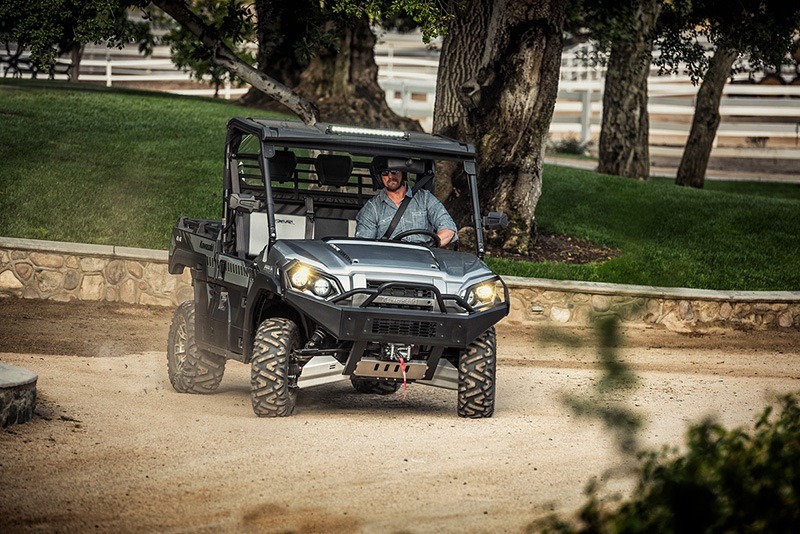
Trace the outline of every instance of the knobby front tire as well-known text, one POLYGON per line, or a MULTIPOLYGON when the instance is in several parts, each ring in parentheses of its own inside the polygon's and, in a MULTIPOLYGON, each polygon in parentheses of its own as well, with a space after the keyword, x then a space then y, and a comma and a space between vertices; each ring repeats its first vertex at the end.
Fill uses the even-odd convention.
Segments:
POLYGON ((466 350, 462 352, 459 359, 458 374, 458 416, 467 418, 488 418, 494 414, 496 362, 496 336, 494 327, 492 327, 472 342, 466 350))
POLYGON ((289 386, 289 372, 292 353, 298 348, 300 343, 298 326, 291 320, 280 318, 274 318, 263 321, 256 332, 253 349, 253 358, 251 362, 251 399, 254 412, 260 417, 280 417, 292 415, 296 402, 297 388, 289 386))

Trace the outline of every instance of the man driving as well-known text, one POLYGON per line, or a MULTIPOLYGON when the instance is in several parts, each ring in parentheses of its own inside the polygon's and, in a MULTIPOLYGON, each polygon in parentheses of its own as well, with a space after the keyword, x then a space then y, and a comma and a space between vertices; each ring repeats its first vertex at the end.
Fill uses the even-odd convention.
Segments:
MULTIPOLYGON (((379 169, 383 188, 361 208, 356 218, 356 237, 374 239, 383 237, 390 238, 411 230, 422 230, 434 233, 439 237, 441 247, 457 240, 456 227, 454 221, 440 201, 429 191, 425 189, 414 191, 409 188, 405 171, 391 167, 388 162, 379 169), (399 220, 394 223, 394 227, 389 231, 399 210, 404 208, 399 220), (405 201, 405 206, 401 207, 405 201)), ((419 232, 403 238, 404 241, 416 243, 428 243, 432 239, 419 232)))

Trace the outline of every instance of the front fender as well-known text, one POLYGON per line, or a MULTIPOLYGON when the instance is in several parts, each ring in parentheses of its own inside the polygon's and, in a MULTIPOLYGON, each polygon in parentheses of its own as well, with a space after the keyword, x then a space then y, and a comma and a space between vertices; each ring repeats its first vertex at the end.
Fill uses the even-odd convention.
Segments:
POLYGON ((294 320, 301 329, 304 338, 308 337, 309 326, 305 316, 299 309, 283 300, 280 296, 282 288, 278 277, 259 273, 256 277, 247 294, 247 304, 245 314, 245 322, 243 326, 243 361, 248 362, 252 359, 253 341, 255 333, 263 316, 279 316, 294 320))

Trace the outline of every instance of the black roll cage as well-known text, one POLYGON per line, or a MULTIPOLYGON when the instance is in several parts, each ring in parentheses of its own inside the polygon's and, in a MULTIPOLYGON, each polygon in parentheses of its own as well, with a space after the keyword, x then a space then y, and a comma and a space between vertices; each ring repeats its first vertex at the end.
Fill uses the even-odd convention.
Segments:
MULTIPOLYGON (((234 219, 234 212, 228 201, 232 193, 242 193, 237 173, 240 161, 238 151, 242 141, 246 135, 252 135, 259 140, 258 165, 261 173, 268 228, 269 249, 277 239, 275 220, 275 205, 269 161, 276 154, 276 147, 339 152, 362 156, 379 156, 403 158, 415 158, 461 162, 468 179, 475 232, 476 255, 483 260, 485 252, 481 213, 479 205, 474 146, 441 136, 407 131, 403 137, 388 137, 331 133, 331 124, 309 126, 297 121, 283 121, 267 119, 235 118, 229 121, 225 149, 225 161, 223 191, 223 234, 234 219)), ((361 203, 361 182, 359 178, 359 193, 357 197, 361 203)), ((294 175, 295 191, 299 191, 297 185, 298 177, 294 175)))

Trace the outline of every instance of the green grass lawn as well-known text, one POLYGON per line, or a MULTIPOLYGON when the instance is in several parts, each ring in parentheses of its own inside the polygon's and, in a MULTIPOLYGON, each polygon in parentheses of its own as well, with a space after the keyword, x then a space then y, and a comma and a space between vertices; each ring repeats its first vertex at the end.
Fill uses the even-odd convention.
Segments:
MULTIPOLYGON (((179 216, 218 217, 221 212, 221 186, 225 124, 232 116, 268 116, 263 112, 220 101, 85 86, 92 90, 67 90, 43 83, 0 82, 0 236, 107 244, 166 249, 172 226, 179 216)), ((762 183, 709 182, 706 190, 679 188, 666 179, 641 182, 564 167, 545 166, 543 193, 536 211, 540 228, 579 237, 619 249, 622 255, 602 263, 585 265, 535 264, 492 258, 488 262, 501 274, 662 286, 749 290, 798 290, 800 279, 800 186, 762 183)))
POLYGON ((173 96, 159 93, 99 89, 94 85, 83 91, 48 89, 46 84, 2 84, 0 90, 0 235, 64 241, 97 243, 167 249, 172 226, 179 215, 210 217, 221 213, 221 188, 226 122, 234 116, 270 115, 223 101, 173 96))
POLYGON ((524 276, 680 287, 751 290, 791 290, 800 288, 800 203, 797 197, 779 199, 767 193, 755 196, 750 188, 770 189, 772 184, 749 184, 730 182, 727 191, 681 188, 666 180, 637 181, 564 167, 545 166, 543 192, 537 208, 537 219, 542 228, 583 238, 619 249, 623 253, 618 257, 602 263, 583 265, 548 264, 513 264, 505 260, 494 261, 496 266, 524 276), (734 192, 741 184, 743 193, 734 192))

